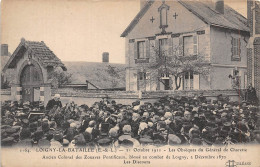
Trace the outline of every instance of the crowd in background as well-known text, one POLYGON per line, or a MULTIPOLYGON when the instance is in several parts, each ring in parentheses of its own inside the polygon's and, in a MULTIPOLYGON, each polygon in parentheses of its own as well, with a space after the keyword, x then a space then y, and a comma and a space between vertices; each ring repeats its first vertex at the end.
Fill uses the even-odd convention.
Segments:
POLYGON ((218 145, 243 144, 260 144, 260 116, 259 107, 246 102, 232 102, 220 96, 215 100, 206 99, 202 94, 194 97, 167 96, 159 99, 153 103, 138 101, 133 102, 132 105, 117 104, 115 100, 105 98, 91 106, 83 105, 79 106, 73 102, 62 105, 59 101, 59 96, 55 96, 53 100, 49 102, 46 108, 40 103, 34 102, 35 103, 11 101, 2 102, 1 107, 1 146, 24 147, 103 147, 109 146, 116 147, 134 147, 150 145, 158 146, 171 145, 201 145, 205 146, 218 145))

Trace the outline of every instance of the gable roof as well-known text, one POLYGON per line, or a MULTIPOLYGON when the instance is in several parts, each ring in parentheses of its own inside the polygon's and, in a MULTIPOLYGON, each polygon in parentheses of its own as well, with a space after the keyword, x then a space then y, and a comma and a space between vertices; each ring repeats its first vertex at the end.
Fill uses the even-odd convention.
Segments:
POLYGON ((20 43, 8 61, 3 69, 4 72, 7 68, 14 68, 16 64, 22 56, 26 51, 26 50, 30 50, 32 54, 33 57, 38 60, 39 63, 45 68, 49 66, 56 67, 60 67, 64 70, 66 71, 67 70, 65 66, 61 61, 47 46, 43 41, 39 42, 33 41, 27 41, 23 38, 22 38, 20 43))
POLYGON ((84 61, 78 62, 69 62, 63 61, 66 66, 68 70, 68 72, 72 74, 71 83, 72 84, 86 84, 86 80, 94 85, 100 89, 118 88, 122 88, 125 87, 125 71, 126 65, 124 64, 111 63, 91 62, 82 62, 84 61), (115 73, 111 74, 111 72, 109 72, 109 66, 113 67, 115 71, 115 73))
POLYGON ((214 5, 213 2, 190 1, 189 1, 179 1, 180 5, 181 4, 195 15, 208 24, 215 26, 218 26, 231 29, 246 31, 249 31, 249 28, 247 26, 247 19, 233 9, 227 5, 224 6, 224 14, 222 14, 218 12, 214 9, 214 5))
MULTIPOLYGON (((222 27, 230 29, 240 30, 243 31, 248 31, 249 33, 249 29, 247 25, 247 19, 233 9, 227 5, 224 6, 224 14, 221 14, 216 11, 213 7, 214 6, 213 2, 209 2, 203 1, 205 2, 197 1, 183 1, 179 0, 178 2, 188 10, 198 17, 199 18, 206 23, 210 25, 222 27)), ((145 5, 139 12, 128 26, 121 35, 121 37, 126 37, 133 29, 139 21, 144 15, 148 10, 150 8, 154 1, 150 0, 145 5)))

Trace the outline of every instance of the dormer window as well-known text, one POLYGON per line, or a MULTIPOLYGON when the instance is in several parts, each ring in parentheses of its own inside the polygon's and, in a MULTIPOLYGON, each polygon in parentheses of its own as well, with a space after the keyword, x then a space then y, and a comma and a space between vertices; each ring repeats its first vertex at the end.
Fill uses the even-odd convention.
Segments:
POLYGON ((165 33, 165 28, 169 27, 168 26, 167 16, 169 8, 169 6, 165 4, 165 1, 163 1, 163 3, 158 9, 159 14, 160 12, 160 28, 162 29, 162 33, 165 33))

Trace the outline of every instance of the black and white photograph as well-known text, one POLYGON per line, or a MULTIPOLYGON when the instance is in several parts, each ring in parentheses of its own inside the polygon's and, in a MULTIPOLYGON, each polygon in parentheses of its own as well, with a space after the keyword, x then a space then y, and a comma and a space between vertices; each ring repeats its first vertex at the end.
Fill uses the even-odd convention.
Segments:
POLYGON ((107 166, 120 167, 137 166, 230 167, 260 167, 260 1, 256 0, 1 0, 1 18, 0 22, 1 36, 1 89, 0 93, 1 107, 1 166, 6 167, 68 167, 78 167, 107 166))

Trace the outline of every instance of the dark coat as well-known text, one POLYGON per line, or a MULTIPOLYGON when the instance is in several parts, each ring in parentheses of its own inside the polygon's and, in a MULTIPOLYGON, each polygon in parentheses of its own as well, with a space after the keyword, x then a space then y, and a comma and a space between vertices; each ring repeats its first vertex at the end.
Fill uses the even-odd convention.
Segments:
POLYGON ((48 104, 47 102, 46 110, 50 110, 56 105, 61 108, 62 106, 62 105, 61 101, 55 101, 54 99, 50 99, 52 100, 49 100, 48 104))

